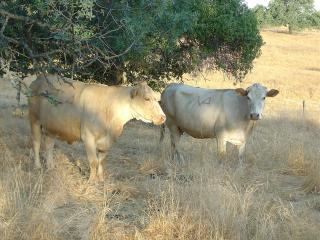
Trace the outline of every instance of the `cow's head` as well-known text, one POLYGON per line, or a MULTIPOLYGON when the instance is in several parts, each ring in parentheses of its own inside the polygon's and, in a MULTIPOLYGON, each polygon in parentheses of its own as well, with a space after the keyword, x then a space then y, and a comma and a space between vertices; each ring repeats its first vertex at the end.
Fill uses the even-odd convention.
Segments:
POLYGON ((266 96, 267 97, 272 97, 276 96, 279 92, 278 90, 272 89, 268 91, 267 88, 258 83, 255 83, 249 87, 245 90, 242 88, 235 89, 235 90, 238 94, 247 98, 249 109, 249 118, 252 120, 257 120, 261 119, 265 101, 266 96))
POLYGON ((166 118, 166 117, 160 106, 158 102, 160 99, 160 94, 159 94, 155 92, 144 82, 142 82, 131 89, 130 95, 131 95, 132 102, 131 106, 133 111, 133 115, 136 119, 141 120, 145 122, 151 122, 157 125, 159 125, 165 122, 166 118))

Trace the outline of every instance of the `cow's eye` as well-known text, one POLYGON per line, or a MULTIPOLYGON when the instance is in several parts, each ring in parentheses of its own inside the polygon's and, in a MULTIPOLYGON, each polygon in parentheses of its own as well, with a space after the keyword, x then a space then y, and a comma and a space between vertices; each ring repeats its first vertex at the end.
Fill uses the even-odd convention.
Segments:
POLYGON ((251 97, 247 96, 247 99, 250 100, 250 98, 251 97))
POLYGON ((145 101, 150 101, 151 99, 147 97, 146 96, 145 101))
POLYGON ((263 100, 265 100, 265 97, 263 97, 263 100))

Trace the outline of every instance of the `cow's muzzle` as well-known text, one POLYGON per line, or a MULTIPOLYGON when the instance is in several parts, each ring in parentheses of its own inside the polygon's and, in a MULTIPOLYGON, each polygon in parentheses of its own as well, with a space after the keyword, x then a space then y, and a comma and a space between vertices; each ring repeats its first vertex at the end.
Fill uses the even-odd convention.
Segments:
POLYGON ((153 122, 155 125, 159 125, 163 124, 166 120, 166 116, 164 115, 160 115, 160 116, 154 119, 153 122))
POLYGON ((261 117, 262 116, 258 113, 251 113, 250 116, 250 120, 259 120, 261 117))

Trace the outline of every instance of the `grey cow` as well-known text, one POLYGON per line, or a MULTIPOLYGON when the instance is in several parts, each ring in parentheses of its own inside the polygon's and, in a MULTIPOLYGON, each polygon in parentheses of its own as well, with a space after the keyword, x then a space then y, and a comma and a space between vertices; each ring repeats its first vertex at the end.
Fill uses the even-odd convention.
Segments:
MULTIPOLYGON (((229 142, 237 146, 239 150, 239 159, 241 166, 243 162, 245 147, 248 137, 252 131, 255 121, 261 119, 266 97, 275 97, 280 91, 273 89, 268 91, 267 88, 258 83, 255 83, 246 89, 241 88, 235 89, 208 89, 198 88, 182 84, 171 84, 166 87, 161 96, 161 106, 166 116, 166 124, 170 131, 172 154, 173 158, 177 157, 179 161, 183 159, 179 151, 179 143, 181 135, 185 132, 195 138, 203 139, 206 138, 216 138, 217 142, 218 153, 221 158, 226 154, 226 142, 229 142)), ((162 141, 164 134, 164 128, 163 126, 160 141, 162 141)))

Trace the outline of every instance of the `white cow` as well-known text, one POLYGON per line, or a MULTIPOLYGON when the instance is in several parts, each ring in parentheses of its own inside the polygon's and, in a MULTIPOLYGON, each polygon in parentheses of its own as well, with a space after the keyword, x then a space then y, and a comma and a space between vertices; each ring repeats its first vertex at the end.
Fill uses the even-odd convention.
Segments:
MULTIPOLYGON (((170 131, 172 154, 172 158, 177 157, 179 161, 183 159, 179 152, 179 143, 181 135, 185 132, 195 138, 203 139, 206 138, 216 138, 217 142, 218 153, 222 158, 226 152, 226 142, 229 142, 237 146, 239 150, 239 158, 240 164, 243 164, 245 147, 248 137, 252 131, 255 121, 261 119, 266 97, 274 97, 280 92, 274 89, 267 91, 267 88, 256 82, 245 90, 241 88, 235 89, 206 89, 193 87, 182 84, 172 84, 168 85, 161 95, 161 106, 166 116, 166 124, 170 131)), ((161 141, 163 140, 164 132, 164 126, 161 132, 161 141)))
POLYGON ((52 168, 54 164, 52 158, 52 150, 54 146, 54 137, 66 141, 71 144, 76 141, 80 141, 84 142, 88 159, 90 163, 90 182, 103 181, 104 177, 104 160, 112 143, 121 135, 124 126, 130 119, 136 119, 160 125, 165 122, 165 116, 158 102, 157 96, 153 90, 145 83, 141 83, 134 87, 114 86, 108 86, 100 84, 87 84, 69 79, 59 77, 55 75, 38 76, 38 78, 30 85, 32 95, 29 99, 29 114, 35 159, 35 165, 37 168, 41 167, 39 153, 42 133, 45 133, 45 144, 47 152, 47 162, 48 168, 52 168))

